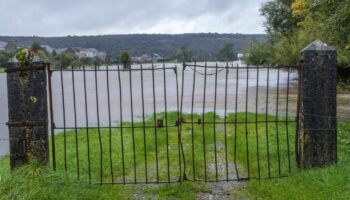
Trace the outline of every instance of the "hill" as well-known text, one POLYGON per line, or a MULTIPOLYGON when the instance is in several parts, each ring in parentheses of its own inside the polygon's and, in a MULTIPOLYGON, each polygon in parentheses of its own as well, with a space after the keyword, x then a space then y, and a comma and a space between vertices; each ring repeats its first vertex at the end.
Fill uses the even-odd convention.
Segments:
POLYGON ((267 36, 263 34, 253 34, 249 35, 241 34, 228 34, 206 33, 199 33, 197 34, 178 34, 174 35, 166 34, 141 34, 119 35, 78 36, 56 37, 24 37, 0 36, 0 41, 14 41, 21 46, 29 46, 34 42, 38 42, 41 44, 48 45, 54 48, 81 47, 89 48, 92 47, 102 51, 104 51, 113 55, 119 55, 120 51, 125 50, 129 52, 133 56, 138 56, 147 53, 159 53, 165 56, 171 56, 178 48, 185 47, 191 51, 197 56, 211 56, 216 54, 226 43, 233 43, 236 51, 243 51, 249 43, 255 40, 264 40, 267 36))

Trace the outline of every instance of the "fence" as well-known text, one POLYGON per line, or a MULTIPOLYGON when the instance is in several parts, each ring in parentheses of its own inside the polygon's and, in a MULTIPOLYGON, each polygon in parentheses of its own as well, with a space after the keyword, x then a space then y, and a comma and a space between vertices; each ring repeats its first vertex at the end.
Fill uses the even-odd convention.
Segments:
POLYGON ((281 177, 288 176, 296 166, 303 168, 322 166, 336 162, 336 51, 320 41, 315 41, 301 52, 301 67, 291 66, 240 67, 221 63, 194 63, 133 66, 129 69, 124 69, 120 66, 94 67, 83 67, 79 69, 50 69, 48 64, 39 61, 30 63, 27 67, 18 62, 10 63, 7 68, 9 108, 10 161, 12 169, 33 160, 44 164, 48 162, 50 149, 53 169, 81 179, 85 179, 102 184, 166 183, 188 181, 230 181, 281 177), (50 148, 48 136, 48 122, 51 128, 50 148), (49 113, 47 98, 49 97, 49 113))
POLYGON ((291 155, 296 151, 291 146, 290 135, 295 135, 296 104, 290 101, 290 90, 294 90, 294 98, 296 98, 297 82, 297 70, 296 66, 264 67, 242 67, 216 64, 212 65, 192 63, 177 66, 173 64, 133 66, 130 70, 125 70, 118 66, 100 68, 62 69, 50 70, 51 80, 49 82, 52 119, 51 130, 53 166, 56 170, 75 171, 77 178, 85 177, 95 182, 104 183, 150 183, 175 182, 187 180, 198 181, 218 181, 245 180, 255 178, 269 178, 287 176, 291 171, 291 163, 295 162, 291 155))

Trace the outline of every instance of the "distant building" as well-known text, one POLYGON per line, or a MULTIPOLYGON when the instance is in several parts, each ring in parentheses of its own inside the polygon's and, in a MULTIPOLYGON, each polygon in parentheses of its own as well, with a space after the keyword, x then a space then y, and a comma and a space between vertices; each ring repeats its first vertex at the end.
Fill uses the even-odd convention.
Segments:
POLYGON ((133 56, 132 58, 131 56, 131 61, 134 62, 140 62, 141 58, 140 56, 133 56))
POLYGON ((5 49, 5 45, 6 47, 7 43, 3 41, 0 41, 0 51, 4 51, 5 49))
POLYGON ((100 60, 105 61, 107 56, 107 53, 105 52, 97 52, 95 55, 95 57, 99 58, 100 60))
POLYGON ((152 62, 152 57, 147 54, 143 54, 140 58, 140 62, 144 63, 145 62, 152 62))
POLYGON ((66 48, 59 48, 54 50, 56 50, 56 53, 60 54, 66 51, 68 49, 66 48))
POLYGON ((152 56, 152 61, 155 62, 160 61, 158 60, 163 60, 164 59, 161 55, 157 53, 153 53, 152 56))
POLYGON ((17 50, 17 44, 11 41, 9 42, 5 45, 4 50, 7 52, 13 52, 17 50))
MULTIPOLYGON (((105 61, 107 54, 106 52, 101 52, 94 48, 89 48, 75 47, 71 47, 62 51, 62 52, 69 53, 74 55, 80 59, 83 58, 98 58, 103 61, 105 61)), ((62 53, 58 50, 57 51, 58 53, 62 53)))
POLYGON ((150 54, 152 55, 144 54, 140 57, 132 57, 136 59, 137 58, 139 62, 156 62, 165 58, 160 55, 161 54, 155 53, 150 54))
POLYGON ((54 49, 48 45, 41 45, 42 48, 46 49, 47 52, 52 53, 54 49))
POLYGON ((244 58, 244 54, 242 53, 238 53, 237 55, 237 59, 240 61, 244 58))

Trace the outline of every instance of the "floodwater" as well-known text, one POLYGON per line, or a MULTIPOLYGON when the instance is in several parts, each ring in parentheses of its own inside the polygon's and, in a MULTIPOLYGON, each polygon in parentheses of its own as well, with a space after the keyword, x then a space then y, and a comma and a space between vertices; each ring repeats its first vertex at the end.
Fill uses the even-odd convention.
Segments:
MULTIPOLYGON (((117 71, 117 66, 110 66, 108 75, 103 66, 97 73, 91 68, 87 69, 85 76, 83 71, 74 71, 74 83, 71 71, 54 71, 52 77, 52 93, 54 120, 56 127, 61 128, 66 127, 70 128, 75 126, 84 127, 88 124, 90 126, 97 126, 98 122, 102 126, 108 126, 110 120, 112 124, 121 120, 130 121, 133 117, 134 121, 142 120, 142 114, 148 115, 158 112, 182 110, 183 113, 192 113, 215 112, 223 117, 225 113, 236 112, 251 112, 266 113, 282 116, 295 116, 296 112, 297 86, 297 72, 293 70, 278 69, 250 69, 242 68, 237 71, 234 67, 238 63, 230 63, 228 70, 224 68, 215 69, 215 63, 209 63, 210 68, 197 67, 187 67, 184 72, 181 64, 169 63, 164 65, 166 69, 162 70, 163 64, 154 64, 155 70, 152 74, 151 64, 143 65, 142 75, 140 70, 126 71, 117 71), (84 85, 84 77, 86 81, 84 85)), ((8 130, 5 124, 8 120, 6 74, 0 74, 1 95, 0 108, 0 156, 8 153, 8 130)), ((338 117, 342 120, 350 120, 350 94, 338 94, 338 117)), ((133 65, 132 69, 139 69, 140 65, 133 65)), ((219 67, 223 67, 224 63, 218 63, 219 67)), ((196 63, 201 66, 205 63, 196 63)))

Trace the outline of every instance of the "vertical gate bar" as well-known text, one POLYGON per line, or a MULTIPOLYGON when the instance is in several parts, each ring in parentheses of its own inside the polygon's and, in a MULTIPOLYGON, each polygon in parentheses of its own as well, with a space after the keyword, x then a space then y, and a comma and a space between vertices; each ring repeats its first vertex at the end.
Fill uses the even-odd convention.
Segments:
POLYGON ((121 140, 121 144, 122 160, 122 166, 123 180, 123 184, 127 183, 126 182, 125 177, 125 164, 124 151, 123 128, 123 112, 122 97, 121 80, 120 70, 120 66, 118 64, 117 66, 118 70, 119 94, 119 102, 120 108, 119 106, 120 112, 120 130, 121 134, 120 136, 121 140))
POLYGON ((182 134, 183 116, 183 105, 184 87, 184 81, 185 71, 186 65, 184 61, 182 69, 183 68, 181 75, 182 74, 181 90, 181 94, 180 111, 180 135, 179 133, 180 141, 181 153, 182 155, 184 168, 183 173, 183 180, 187 180, 186 173, 186 168, 187 168, 186 164, 186 160, 185 158, 183 145, 182 140, 182 134))
POLYGON ((176 82, 176 88, 177 96, 176 100, 177 104, 177 119, 178 135, 178 148, 179 164, 179 182, 182 182, 182 173, 181 158, 181 154, 180 145, 181 141, 180 134, 180 116, 179 97, 178 74, 178 69, 176 64, 175 66, 176 82))
POLYGON ((276 131, 277 148, 278 164, 278 168, 279 176, 281 176, 281 166, 280 155, 279 138, 279 132, 278 128, 279 122, 278 124, 279 119, 278 115, 279 103, 279 90, 280 74, 280 67, 278 67, 277 72, 277 83, 276 100, 276 131))
POLYGON ((143 66, 141 63, 140 67, 141 75, 141 92, 142 110, 142 121, 143 127, 144 147, 144 151, 145 169, 145 175, 146 183, 148 183, 148 177, 147 160, 147 154, 146 137, 146 130, 145 125, 146 127, 145 120, 145 116, 144 93, 144 88, 143 83, 144 85, 143 72, 143 66))
POLYGON ((269 74, 270 66, 267 66, 267 79, 266 96, 266 123, 265 121, 266 129, 266 140, 267 154, 268 170, 268 177, 271 178, 270 163, 270 157, 269 148, 268 125, 268 108, 269 98, 268 100, 269 96, 269 74))
POLYGON ((159 171, 158 154, 158 135, 157 128, 156 109, 156 102, 155 97, 156 99, 155 92, 155 83, 154 70, 154 65, 152 62, 152 79, 153 99, 153 105, 154 111, 153 115, 154 119, 154 124, 155 142, 155 147, 156 165, 156 173, 157 183, 159 183, 159 171))
POLYGON ((136 158, 135 141, 135 134, 134 125, 134 121, 133 114, 134 116, 133 109, 133 98, 132 81, 132 70, 130 65, 129 74, 129 79, 130 95, 130 99, 131 123, 132 138, 133 154, 134 173, 134 182, 136 185, 137 181, 137 177, 136 162, 136 158))
POLYGON ((238 93, 239 75, 239 67, 237 63, 236 70, 236 83, 235 106, 235 112, 234 127, 235 125, 234 134, 234 159, 235 169, 238 182, 239 181, 240 181, 238 169, 237 164, 237 121, 238 97, 238 93))
POLYGON ((192 164, 193 174, 193 178, 194 182, 196 180, 195 173, 195 158, 194 137, 194 119, 193 115, 194 107, 194 99, 195 89, 196 73, 196 62, 194 63, 193 78, 192 95, 191 113, 191 122, 192 128, 191 126, 192 138, 192 164))
POLYGON ((213 128, 214 144, 214 150, 215 166, 215 172, 216 182, 218 182, 218 177, 217 160, 217 152, 216 135, 216 112, 217 96, 217 79, 218 69, 218 65, 216 62, 215 75, 215 83, 214 100, 214 109, 213 128))
POLYGON ((53 170, 56 171, 56 159, 55 142, 55 127, 53 110, 53 106, 52 89, 52 73, 51 69, 50 64, 47 64, 48 72, 48 82, 49 96, 49 100, 50 108, 49 106, 50 112, 50 123, 51 133, 52 151, 52 160, 53 170))
POLYGON ((290 155, 289 138, 289 107, 289 92, 290 76, 290 68, 288 68, 287 82, 287 86, 286 103, 286 132, 287 148, 288 164, 288 172, 291 173, 290 155))
POLYGON ((249 90, 248 92, 249 84, 249 65, 246 69, 246 97, 245 102, 246 100, 245 107, 245 123, 246 139, 246 145, 247 161, 247 167, 248 179, 250 179, 250 171, 249 154, 249 150, 248 133, 248 96, 249 90))
POLYGON ((87 101, 87 97, 86 80, 86 69, 84 64, 83 69, 83 74, 84 88, 84 92, 85 108, 85 112, 86 130, 87 144, 87 148, 88 166, 88 171, 89 181, 91 184, 91 171, 90 154, 90 147, 89 130, 88 114, 87 101))
POLYGON ((164 90, 164 102, 165 120, 166 138, 166 143, 167 147, 166 151, 167 157, 167 171, 168 183, 170 183, 170 169, 169 152, 169 139, 168 122, 167 104, 166 81, 166 72, 165 65, 163 62, 163 78, 164 84, 163 82, 164 90))
POLYGON ((98 134, 99 138, 100 154, 100 183, 102 186, 103 178, 103 153, 102 142, 100 126, 99 106, 98 88, 97 68, 97 67, 95 64, 94 68, 95 80, 95 90, 96 100, 97 118, 98 134))
POLYGON ((77 169, 78 181, 80 177, 79 154, 78 139, 77 127, 77 123, 76 106, 76 100, 75 83, 75 75, 74 70, 72 65, 71 73, 72 77, 72 84, 73 100, 73 104, 74 122, 74 129, 75 137, 76 155, 77 169))
POLYGON ((207 183, 207 177, 206 160, 206 147, 205 130, 205 109, 206 97, 206 93, 207 71, 207 63, 205 63, 204 81, 203 101, 203 105, 202 120, 202 124, 203 142, 203 147, 204 165, 204 170, 205 180, 207 183))
POLYGON ((224 113, 224 130, 225 136, 224 140, 225 144, 225 159, 226 181, 228 181, 229 177, 228 166, 228 162, 227 145, 227 97, 228 79, 228 74, 229 72, 228 67, 228 63, 226 63, 226 69, 225 67, 226 72, 225 79, 225 92, 224 113))
POLYGON ((255 113, 256 113, 255 119, 256 123, 256 141, 257 155, 258 171, 258 178, 260 179, 261 176, 260 171, 260 163, 259 146, 259 139, 258 128, 259 130, 258 125, 258 109, 259 93, 259 67, 257 67, 257 74, 256 91, 256 109, 255 113))
POLYGON ((60 67, 61 83, 62 100, 63 117, 63 123, 64 139, 63 143, 64 147, 64 164, 65 172, 67 172, 67 153, 66 146, 67 148, 66 143, 66 121, 65 104, 65 98, 64 91, 63 74, 63 70, 62 66, 60 67))
POLYGON ((301 83, 301 65, 298 65, 298 70, 297 68, 298 76, 298 83, 297 100, 297 110, 295 118, 296 123, 296 127, 295 132, 296 130, 295 139, 295 145, 296 157, 296 161, 298 165, 300 164, 299 161, 299 155, 297 149, 298 151, 299 145, 299 123, 300 105, 300 101, 301 83))
POLYGON ((106 75, 107 93, 108 115, 109 133, 109 152, 110 160, 111 180, 113 185, 114 183, 114 177, 113 168, 112 151, 112 130, 111 125, 112 127, 111 120, 111 116, 110 95, 109 77, 109 67, 110 66, 106 65, 106 75))

